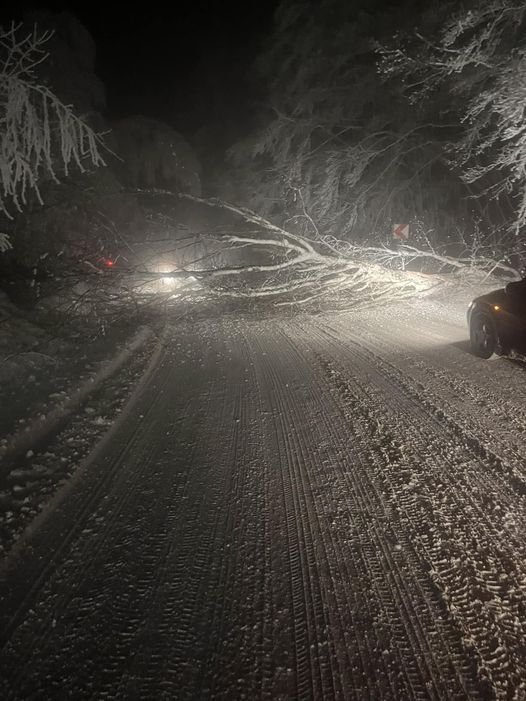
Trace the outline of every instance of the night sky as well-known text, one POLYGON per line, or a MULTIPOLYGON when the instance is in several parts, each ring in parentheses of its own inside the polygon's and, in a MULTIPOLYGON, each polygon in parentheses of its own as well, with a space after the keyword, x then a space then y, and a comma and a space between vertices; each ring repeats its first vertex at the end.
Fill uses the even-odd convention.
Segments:
POLYGON ((19 18, 30 9, 68 10, 76 15, 91 33, 97 45, 97 73, 104 83, 107 91, 107 113, 111 118, 139 113, 164 120, 183 132, 191 133, 215 120, 235 120, 238 109, 242 112, 250 95, 246 73, 265 35, 272 26, 272 16, 279 0, 223 1, 194 0, 184 4, 163 6, 142 3, 134 10, 131 3, 119 7, 106 4, 54 2, 38 3, 2 3, 0 14, 3 24, 12 17, 19 18))

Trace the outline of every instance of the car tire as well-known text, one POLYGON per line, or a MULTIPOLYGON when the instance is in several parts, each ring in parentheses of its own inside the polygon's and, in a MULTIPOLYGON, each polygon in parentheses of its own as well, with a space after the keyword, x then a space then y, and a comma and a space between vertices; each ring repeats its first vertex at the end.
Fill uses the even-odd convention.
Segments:
POLYGON ((471 318, 470 323, 470 341, 472 352, 479 357, 484 359, 488 359, 495 353, 499 353, 499 341, 494 322, 489 314, 479 312, 474 314, 471 318))

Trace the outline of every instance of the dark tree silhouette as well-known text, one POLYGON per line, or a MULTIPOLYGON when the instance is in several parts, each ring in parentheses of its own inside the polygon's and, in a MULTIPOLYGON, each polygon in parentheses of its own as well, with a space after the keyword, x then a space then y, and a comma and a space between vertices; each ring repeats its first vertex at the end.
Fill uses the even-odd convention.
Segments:
POLYGON ((122 161, 114 164, 123 182, 132 187, 153 188, 163 188, 177 192, 181 191, 199 195, 201 190, 199 163, 187 141, 178 133, 169 126, 160 121, 140 116, 136 116, 124 119, 114 124, 109 142, 122 161))

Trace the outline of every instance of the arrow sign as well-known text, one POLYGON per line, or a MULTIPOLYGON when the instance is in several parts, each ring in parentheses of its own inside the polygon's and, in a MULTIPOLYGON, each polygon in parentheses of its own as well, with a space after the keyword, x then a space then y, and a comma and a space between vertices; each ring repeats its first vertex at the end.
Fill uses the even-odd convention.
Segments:
POLYGON ((393 238, 399 240, 406 241, 409 237, 409 224, 395 224, 393 227, 393 238))

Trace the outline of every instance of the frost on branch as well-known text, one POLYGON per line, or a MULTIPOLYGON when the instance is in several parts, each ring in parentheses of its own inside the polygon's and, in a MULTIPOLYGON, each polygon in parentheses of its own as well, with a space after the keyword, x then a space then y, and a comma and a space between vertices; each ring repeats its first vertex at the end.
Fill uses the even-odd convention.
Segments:
POLYGON ((497 274, 500 278, 515 279, 521 275, 503 260, 495 259, 475 250, 465 256, 455 257, 442 254, 430 247, 426 251, 406 244, 395 248, 356 245, 317 233, 316 238, 310 239, 290 232, 272 223, 250 210, 217 200, 208 200, 187 195, 178 196, 208 206, 229 210, 257 228, 245 236, 224 231, 215 236, 233 251, 245 251, 246 263, 231 267, 223 266, 211 269, 192 269, 191 275, 208 282, 219 294, 241 298, 269 298, 279 305, 299 305, 321 300, 349 306, 401 299, 428 294, 450 286, 477 285, 497 274))
POLYGON ((277 225, 248 209, 216 199, 204 199, 193 195, 157 189, 133 191, 140 195, 187 200, 198 205, 197 211, 188 210, 193 224, 178 231, 170 217, 161 217, 158 232, 161 237, 148 242, 148 255, 134 258, 132 248, 119 264, 107 269, 86 258, 74 277, 71 272, 54 291, 55 299, 49 299, 63 313, 88 314, 104 323, 144 312, 165 309, 175 304, 206 300, 214 297, 233 300, 234 305, 252 300, 295 309, 339 310, 424 296, 435 292, 459 290, 463 293, 487 284, 492 287, 502 286, 504 280, 517 278, 519 273, 504 260, 490 257, 485 248, 453 257, 433 249, 430 243, 426 251, 406 244, 394 249, 383 246, 360 246, 324 235, 317 229, 315 238, 308 238, 277 225), (210 225, 196 231, 194 217, 202 206, 211 209, 210 225), (217 209, 236 215, 235 219, 218 215, 217 209))
POLYGON ((412 104, 431 109, 437 114, 447 115, 448 121, 457 122, 457 133, 448 150, 452 165, 461 175, 472 194, 477 196, 480 202, 492 200, 502 205, 501 216, 506 219, 508 231, 520 233, 526 222, 526 133, 525 128, 526 72, 526 43, 525 38, 526 4, 511 0, 475 0, 466 6, 442 5, 447 17, 434 32, 397 37, 389 48, 380 47, 380 71, 401 88, 412 104))
POLYGON ((10 218, 9 204, 21 211, 31 191, 42 202, 39 184, 47 177, 57 181, 57 173, 68 174, 72 164, 83 172, 87 163, 97 166, 105 164, 101 155, 102 142, 99 136, 46 86, 38 83, 35 73, 37 66, 48 58, 44 48, 51 36, 50 32, 39 33, 36 28, 31 32, 21 36, 20 28, 13 25, 9 30, 0 29, 0 210, 10 218))
MULTIPOLYGON (((210 269, 191 269, 191 275, 207 282, 218 294, 238 298, 267 298, 279 305, 295 305, 324 300, 342 302, 349 306, 406 298, 431 292, 444 282, 440 277, 402 269, 396 269, 391 260, 400 253, 386 249, 363 248, 320 235, 315 241, 290 232, 272 223, 250 210, 217 200, 208 200, 186 195, 178 195, 198 203, 230 211, 259 229, 246 235, 239 235, 225 231, 214 236, 234 252, 244 251, 246 263, 231 267, 224 266, 210 269)), ((430 254, 408 249, 399 255, 416 257, 430 254)), ((457 266, 463 270, 472 267, 473 261, 468 265, 461 261, 457 266)))

